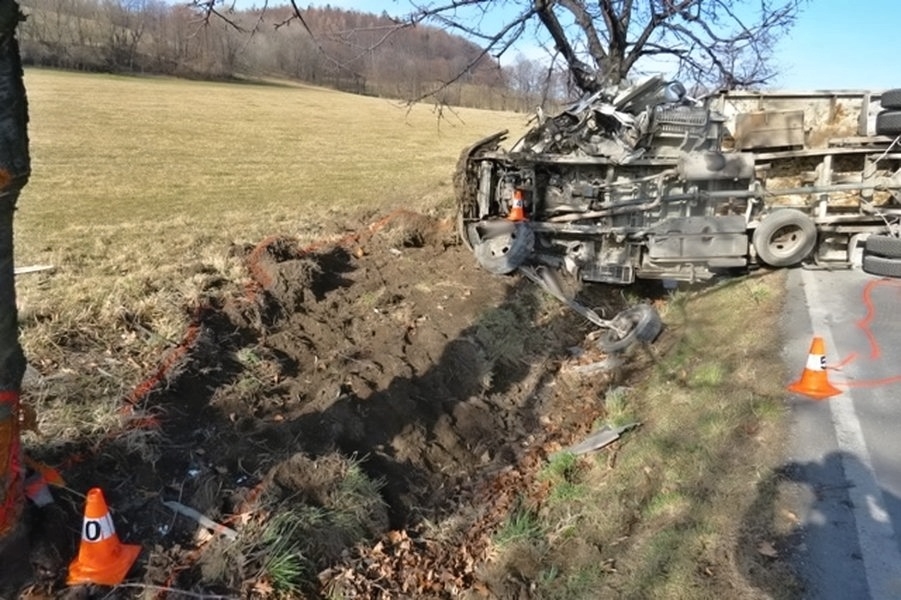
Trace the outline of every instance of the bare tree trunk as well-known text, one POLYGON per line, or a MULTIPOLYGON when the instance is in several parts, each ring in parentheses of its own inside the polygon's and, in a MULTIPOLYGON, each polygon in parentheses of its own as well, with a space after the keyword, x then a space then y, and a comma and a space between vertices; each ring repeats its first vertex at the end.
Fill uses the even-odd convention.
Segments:
POLYGON ((13 0, 0 0, 0 561, 5 575, 16 575, 6 568, 25 553, 27 539, 21 519, 24 502, 22 460, 19 425, 19 393, 26 362, 19 344, 13 260, 13 215, 17 199, 28 178, 30 171, 27 131, 27 104, 18 45, 15 35, 17 25, 22 18, 17 2, 13 0))

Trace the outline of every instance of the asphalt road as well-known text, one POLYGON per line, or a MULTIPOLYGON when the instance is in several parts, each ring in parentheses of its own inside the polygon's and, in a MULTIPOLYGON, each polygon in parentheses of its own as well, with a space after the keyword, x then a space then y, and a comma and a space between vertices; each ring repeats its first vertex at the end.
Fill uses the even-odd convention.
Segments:
POLYGON ((784 354, 791 380, 797 380, 805 367, 813 336, 820 336, 825 343, 828 380, 842 393, 821 401, 794 394, 791 399, 793 431, 784 471, 800 492, 795 501, 798 526, 793 555, 806 586, 805 599, 901 599, 901 506, 901 280, 880 279, 857 271, 828 271, 796 269, 789 274, 787 304, 784 316, 784 354))

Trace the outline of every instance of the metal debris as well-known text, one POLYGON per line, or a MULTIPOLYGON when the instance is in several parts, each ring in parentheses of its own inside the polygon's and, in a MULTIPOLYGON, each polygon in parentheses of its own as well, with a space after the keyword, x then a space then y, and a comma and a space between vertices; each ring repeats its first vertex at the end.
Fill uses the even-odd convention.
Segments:
POLYGON ((622 433, 642 424, 638 422, 628 424, 614 428, 606 426, 591 435, 577 444, 563 450, 563 452, 579 455, 599 450, 619 439, 622 433))
POLYGON ((194 509, 184 505, 176 501, 163 501, 163 504, 175 512, 194 520, 209 531, 223 535, 231 540, 237 539, 237 532, 234 530, 213 520, 194 509))

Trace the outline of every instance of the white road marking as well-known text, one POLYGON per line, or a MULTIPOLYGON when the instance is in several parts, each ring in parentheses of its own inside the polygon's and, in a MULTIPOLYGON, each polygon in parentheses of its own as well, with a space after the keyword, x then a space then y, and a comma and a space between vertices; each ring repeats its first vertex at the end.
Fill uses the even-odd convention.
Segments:
MULTIPOLYGON (((901 556, 896 539, 896 534, 885 507, 885 501, 875 473, 859 419, 855 410, 850 389, 837 396, 826 400, 829 404, 845 477, 851 485, 848 491, 851 501, 867 582, 873 599, 899 598, 901 590, 901 556)), ((823 338, 827 352, 834 352, 836 348, 829 323, 830 316, 822 297, 816 277, 812 271, 802 270, 802 278, 814 334, 823 338)))

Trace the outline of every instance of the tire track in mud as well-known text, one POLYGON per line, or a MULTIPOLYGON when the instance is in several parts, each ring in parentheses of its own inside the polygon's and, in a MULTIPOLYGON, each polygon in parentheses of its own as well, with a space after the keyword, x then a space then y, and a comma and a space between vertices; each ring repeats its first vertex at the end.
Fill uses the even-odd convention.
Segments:
MULTIPOLYGON (((364 597, 381 597, 389 584, 396 594, 452 594, 477 585, 476 566, 489 547, 489 535, 517 501, 540 503, 543 489, 528 490, 530 481, 549 451, 558 449, 603 412, 599 397, 607 381, 599 379, 579 390, 554 385, 557 365, 564 359, 563 348, 583 340, 571 317, 554 318, 538 336, 534 325, 542 309, 532 287, 477 270, 468 254, 422 245, 399 252, 396 247, 375 245, 343 272, 347 283, 301 306, 265 338, 267 345, 296 360, 298 376, 283 392, 283 397, 296 399, 284 406, 278 425, 264 427, 263 438, 287 426, 310 456, 323 455, 335 448, 346 454, 366 457, 364 465, 371 477, 385 481, 384 494, 390 508, 390 528, 383 540, 345 560, 344 566, 330 565, 319 575, 323 588, 364 597), (452 523, 439 540, 419 527, 423 521, 452 523), (411 263, 398 257, 407 252, 415 258, 411 263), (454 277, 445 279, 441 272, 454 272, 454 277)), ((294 268, 288 259, 269 265, 280 272, 270 279, 283 281, 294 268)))
POLYGON ((145 583, 235 591, 234 581, 210 581, 202 564, 207 547, 195 543, 193 525, 172 519, 157 501, 160 495, 175 498, 214 518, 231 524, 258 510, 261 497, 315 503, 331 480, 310 483, 310 469, 335 474, 355 459, 371 479, 382 481, 385 508, 374 507, 365 524, 367 542, 338 533, 311 561, 323 589, 339 587, 372 598, 378 585, 440 596, 478 585, 476 567, 488 549, 490 532, 521 498, 539 503, 542 490, 526 488, 547 454, 586 431, 601 412, 605 379, 566 381, 556 376, 559 365, 570 357, 565 349, 583 342, 588 326, 539 295, 530 283, 485 273, 456 241, 448 224, 405 212, 331 244, 303 248, 291 239, 270 238, 246 252, 255 286, 203 311, 181 365, 168 374, 153 373, 159 384, 133 402, 161 416, 155 423, 163 440, 150 463, 123 439, 109 440, 102 452, 73 469, 69 485, 80 486, 80 480, 118 491, 113 501, 125 526, 121 535, 155 549, 143 566, 145 583), (423 524, 440 523, 439 538, 423 524))
MULTIPOLYGON (((463 477, 473 466, 496 457, 506 437, 501 413, 479 398, 489 392, 499 394, 526 370, 485 348, 488 333, 480 323, 471 326, 472 309, 493 311, 505 299, 507 283, 472 268, 467 276, 481 281, 469 286, 423 274, 421 263, 443 263, 444 259, 425 247, 414 251, 427 254, 411 264, 386 248, 376 247, 365 258, 328 265, 329 273, 342 272, 346 278, 341 286, 307 301, 266 337, 266 346, 294 360, 299 377, 285 384, 278 425, 264 425, 259 434, 263 442, 272 431, 289 429, 294 437, 302 438, 305 451, 316 455, 336 447, 344 453, 369 457, 365 463, 372 476, 386 480, 385 494, 392 509, 392 525, 403 528, 410 508, 422 506, 437 487, 428 473, 436 472, 463 477)), ((291 259, 272 263, 273 281, 301 280, 284 274, 298 270, 291 259)), ((524 323, 530 315, 519 314, 524 323)))

